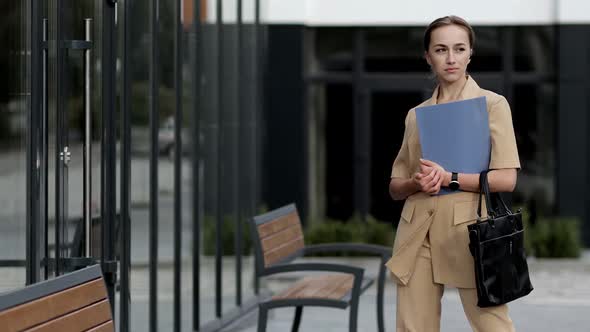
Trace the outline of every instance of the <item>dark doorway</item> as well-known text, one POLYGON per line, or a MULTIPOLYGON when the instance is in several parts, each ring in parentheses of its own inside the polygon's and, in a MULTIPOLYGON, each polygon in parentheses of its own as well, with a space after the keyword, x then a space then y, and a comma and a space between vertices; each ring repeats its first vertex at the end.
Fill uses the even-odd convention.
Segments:
POLYGON ((370 94, 371 134, 371 199, 370 214, 378 220, 393 221, 396 226, 403 206, 403 201, 394 201, 389 197, 388 186, 393 162, 401 146, 405 127, 405 119, 409 110, 423 101, 423 95, 421 91, 414 92, 388 91, 374 91, 370 94))
MULTIPOLYGON (((422 91, 369 90, 369 97, 368 108, 361 111, 366 113, 370 120, 370 145, 366 148, 370 149, 370 174, 366 174, 370 188, 370 213, 374 218, 384 221, 393 221, 396 226, 404 201, 392 201, 388 192, 388 185, 391 172, 391 167, 401 145, 405 127, 404 122, 408 111, 424 100, 422 91)), ((331 219, 346 220, 353 216, 354 210, 354 152, 355 140, 360 139, 354 136, 353 95, 352 86, 347 84, 327 84, 326 89, 326 170, 326 217, 331 219)))
POLYGON ((352 216, 354 207, 353 200, 354 180, 353 165, 354 167, 353 154, 354 139, 353 116, 353 90, 351 84, 326 84, 326 91, 326 171, 326 217, 331 219, 346 220, 352 216))

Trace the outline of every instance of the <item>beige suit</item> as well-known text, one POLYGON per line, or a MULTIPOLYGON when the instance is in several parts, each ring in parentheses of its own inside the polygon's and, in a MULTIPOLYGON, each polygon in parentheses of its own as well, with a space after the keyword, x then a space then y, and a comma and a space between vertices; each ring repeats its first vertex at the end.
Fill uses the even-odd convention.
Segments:
MULTIPOLYGON (((398 331, 437 331, 440 318, 440 298, 445 285, 459 288, 464 308, 472 327, 476 331, 513 331, 512 324, 505 305, 482 310, 476 306, 475 281, 473 259, 468 250, 468 240, 467 225, 475 222, 478 197, 477 193, 459 192, 450 195, 433 196, 423 193, 416 193, 407 198, 403 208, 395 239, 392 258, 386 263, 394 280, 398 283, 398 331), (428 316, 430 322, 419 322, 428 316), (438 315, 438 319, 433 319, 431 315, 438 315)), ((492 147, 489 169, 520 168, 519 160, 509 105, 504 97, 487 90, 481 89, 470 76, 460 95, 460 100, 486 96, 492 147)), ((419 171, 419 161, 421 153, 416 123, 415 108, 408 112, 405 122, 406 127, 401 148, 393 164, 391 177, 410 178, 413 173, 419 171)), ((437 104, 438 87, 430 98, 417 107, 437 104)))

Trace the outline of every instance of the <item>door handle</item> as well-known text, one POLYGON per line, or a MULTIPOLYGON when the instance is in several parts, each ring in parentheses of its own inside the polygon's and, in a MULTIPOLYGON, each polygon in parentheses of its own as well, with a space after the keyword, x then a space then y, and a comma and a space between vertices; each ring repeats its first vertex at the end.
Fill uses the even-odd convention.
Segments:
POLYGON ((67 167, 67 165, 71 160, 71 151, 69 151, 69 147, 67 146, 66 146, 60 154, 60 159, 67 167))

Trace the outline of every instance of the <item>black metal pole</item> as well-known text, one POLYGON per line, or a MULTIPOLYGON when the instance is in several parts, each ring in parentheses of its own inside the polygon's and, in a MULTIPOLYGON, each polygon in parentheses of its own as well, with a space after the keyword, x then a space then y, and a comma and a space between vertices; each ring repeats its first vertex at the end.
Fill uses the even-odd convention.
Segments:
POLYGON ((65 105, 64 100, 64 65, 64 54, 65 50, 60 44, 63 39, 62 34, 63 27, 62 20, 65 16, 63 14, 63 4, 61 0, 57 0, 56 5, 55 39, 56 41, 53 47, 55 47, 55 54, 57 62, 56 75, 56 125, 57 129, 55 137, 56 142, 55 169, 55 186, 56 190, 55 203, 55 273, 58 277, 61 273, 60 261, 61 263, 61 247, 62 243, 61 232, 63 217, 63 176, 64 168, 59 155, 63 148, 63 114, 65 105))
POLYGON ((181 183, 182 175, 181 171, 182 153, 182 144, 181 135, 183 123, 182 118, 182 37, 181 0, 175 0, 176 9, 175 18, 176 33, 174 39, 175 49, 174 74, 176 92, 175 95, 175 122, 174 131, 175 138, 174 173, 174 332, 180 332, 181 328, 181 246, 182 218, 181 183))
POLYGON ((150 318, 150 331, 156 332, 158 327, 157 294, 157 274, 158 252, 158 152, 159 106, 159 44, 158 40, 159 32, 159 0, 152 0, 151 17, 151 32, 152 38, 150 66, 150 84, 151 82, 150 95, 151 100, 149 121, 151 136, 150 161, 150 220, 150 228, 149 226, 150 238, 149 248, 150 256, 149 262, 150 288, 149 313, 150 318))
POLYGON ((111 305, 112 312, 114 312, 116 275, 115 248, 116 243, 115 238, 116 199, 117 195, 116 188, 116 131, 117 127, 115 103, 116 85, 116 68, 115 63, 116 57, 115 4, 111 1, 104 1, 102 9, 102 48, 102 71, 103 123, 103 135, 102 139, 103 151, 102 203, 103 207, 102 213, 103 217, 102 230, 102 267, 105 274, 106 283, 111 305))
POLYGON ((234 184, 234 194, 235 196, 237 217, 235 219, 236 226, 235 241, 236 263, 236 305, 241 307, 242 301, 242 244, 241 240, 243 235, 242 224, 243 217, 240 198, 241 186, 242 182, 237 165, 242 164, 239 155, 240 138, 243 117, 241 116, 245 107, 245 100, 243 90, 243 59, 245 55, 243 51, 242 28, 243 24, 242 5, 242 0, 237 0, 237 65, 238 63, 236 83, 238 99, 237 108, 237 118, 236 138, 234 141, 235 161, 232 166, 233 167, 235 183, 234 184))
MULTIPOLYGON (((264 61, 261 61, 262 51, 262 29, 260 23, 260 0, 255 0, 255 26, 254 30, 255 36, 254 46, 255 52, 255 71, 254 96, 255 100, 253 132, 254 141, 252 157, 253 155, 253 177, 252 181, 253 185, 254 200, 254 204, 256 204, 258 200, 259 188, 259 166, 261 166, 259 162, 259 142, 257 126, 258 126, 262 105, 261 87, 263 82, 263 78, 261 65, 264 61)), ((254 272, 254 293, 259 296, 260 282, 255 271, 254 272)))
POLYGON ((41 149, 42 138, 41 121, 42 117, 43 83, 44 70, 42 62, 43 52, 43 23, 40 13, 39 3, 35 1, 30 1, 28 17, 30 21, 30 34, 26 39, 30 38, 31 52, 30 62, 26 64, 27 71, 26 90, 30 92, 30 106, 27 111, 29 127, 27 131, 27 173, 26 177, 27 193, 27 214, 26 218, 27 232, 26 257, 27 262, 26 273, 26 285, 32 284, 39 281, 40 271, 40 252, 41 194, 41 186, 40 175, 45 161, 41 159, 38 165, 36 156, 41 149))
POLYGON ((512 46, 514 41, 514 28, 510 27, 502 27, 501 30, 502 41, 503 47, 502 56, 503 78, 503 94, 509 102, 512 102, 513 92, 512 86, 513 80, 514 64, 514 60, 512 52, 513 48, 512 46))
POLYGON ((364 30, 358 29, 355 33, 353 75, 354 99, 353 110, 355 143, 354 144, 354 210, 360 214, 361 220, 365 221, 368 213, 370 192, 369 181, 368 177, 370 173, 370 113, 364 109, 368 98, 367 92, 363 88, 361 84, 361 79, 364 68, 364 30))
POLYGON ((217 120, 217 139, 217 153, 216 155, 217 175, 216 184, 217 182, 216 217, 216 244, 215 267, 216 274, 215 278, 215 309, 216 317, 221 318, 222 314, 222 261, 223 257, 222 236, 223 227, 222 226, 222 206, 223 192, 222 184, 223 168, 221 162, 221 155, 223 152, 223 123, 224 103, 222 90, 223 86, 224 72, 223 67, 223 58, 224 54, 223 49, 224 42, 223 35, 223 29, 222 0, 218 0, 216 9, 217 25, 217 98, 217 120))
POLYGON ((48 57, 49 51, 47 42, 48 40, 48 19, 43 17, 43 44, 42 89, 41 124, 41 138, 40 145, 41 157, 40 196, 41 202, 39 206, 41 212, 40 219, 43 224, 43 242, 44 246, 43 251, 43 255, 45 259, 44 270, 44 278, 48 278, 50 273, 49 254, 48 207, 48 196, 49 163, 48 146, 49 142, 48 125, 48 99, 48 57))
POLYGON ((129 44, 131 41, 131 16, 132 0, 124 0, 123 5, 123 14, 124 18, 122 27, 123 31, 122 56, 122 87, 121 96, 122 130, 121 182, 121 206, 120 225, 121 231, 120 238, 121 268, 121 284, 120 297, 121 305, 120 312, 119 331, 126 332, 130 330, 129 318, 130 300, 130 245, 131 239, 130 196, 131 160, 131 119, 130 115, 131 109, 130 101, 131 89, 129 67, 130 67, 129 52, 129 44))
POLYGON ((201 92, 201 86, 200 82, 201 72, 201 49, 201 0, 195 0, 193 11, 194 15, 193 23, 194 25, 193 48, 194 52, 193 57, 193 94, 194 92, 192 119, 192 210, 193 232, 192 236, 193 240, 193 325, 193 330, 198 332, 200 325, 200 226, 199 205, 200 195, 199 188, 200 184, 199 177, 200 153, 200 136, 199 107, 201 92))

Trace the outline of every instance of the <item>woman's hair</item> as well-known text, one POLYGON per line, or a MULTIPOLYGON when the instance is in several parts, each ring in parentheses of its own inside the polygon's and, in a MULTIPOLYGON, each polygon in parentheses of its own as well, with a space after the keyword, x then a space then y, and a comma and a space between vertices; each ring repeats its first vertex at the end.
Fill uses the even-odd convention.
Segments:
POLYGON ((425 31, 423 40, 424 44, 424 50, 428 51, 431 38, 432 31, 440 27, 451 25, 456 25, 462 27, 467 31, 469 39, 470 45, 470 49, 473 49, 475 41, 475 34, 473 29, 469 23, 462 18, 454 15, 442 17, 435 20, 429 24, 425 31))

